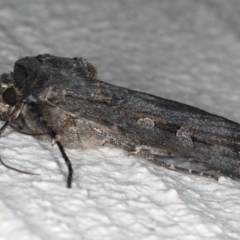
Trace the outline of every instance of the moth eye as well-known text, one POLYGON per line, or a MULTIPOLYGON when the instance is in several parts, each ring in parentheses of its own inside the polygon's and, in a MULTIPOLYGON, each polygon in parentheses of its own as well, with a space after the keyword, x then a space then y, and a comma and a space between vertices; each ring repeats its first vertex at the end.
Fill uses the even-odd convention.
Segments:
POLYGON ((17 95, 15 90, 13 89, 15 88, 8 88, 2 95, 3 100, 8 104, 12 106, 16 104, 17 100, 17 95))

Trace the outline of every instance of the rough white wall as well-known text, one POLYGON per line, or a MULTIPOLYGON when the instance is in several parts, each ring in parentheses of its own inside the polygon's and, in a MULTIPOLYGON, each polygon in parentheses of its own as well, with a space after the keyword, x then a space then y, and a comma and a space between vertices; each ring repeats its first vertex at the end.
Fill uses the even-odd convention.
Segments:
MULTIPOLYGON (((239 104, 240 68, 240 22, 239 18, 240 2, 232 0, 207 0, 203 1, 185 0, 180 1, 168 0, 136 0, 68 1, 59 0, 43 1, 20 0, 16 1, 2 0, 0 4, 0 72, 9 72, 19 56, 33 55, 44 53, 70 57, 79 56, 89 59, 99 70, 99 78, 111 83, 187 103, 240 122, 239 104)), ((38 176, 30 176, 17 173, 0 166, 0 239, 32 239, 146 239, 150 240, 167 239, 239 239, 240 229, 239 217, 240 213, 240 182, 222 177, 219 182, 209 179, 177 173, 153 165, 141 159, 126 156, 121 150, 105 148, 92 151, 66 150, 73 163, 75 171, 73 189, 65 189, 67 169, 56 147, 52 148, 50 143, 40 142, 32 137, 18 134, 9 128, 0 139, 0 155, 4 161, 16 167, 42 174, 38 176)))

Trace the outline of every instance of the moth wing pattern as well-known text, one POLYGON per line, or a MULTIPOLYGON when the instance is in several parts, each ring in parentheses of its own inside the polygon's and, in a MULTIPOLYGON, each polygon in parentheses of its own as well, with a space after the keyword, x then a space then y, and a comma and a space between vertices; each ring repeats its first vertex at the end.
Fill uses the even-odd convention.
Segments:
MULTIPOLYGON (((114 145, 117 145, 130 152, 135 150, 137 146, 149 146, 162 149, 187 158, 194 158, 210 167, 218 169, 222 172, 240 178, 239 156, 240 148, 240 125, 237 123, 199 109, 183 104, 151 95, 115 86, 101 81, 97 79, 97 72, 93 65, 81 58, 65 58, 57 57, 47 54, 23 58, 17 61, 14 68, 13 76, 16 86, 20 89, 24 89, 23 99, 34 100, 41 109, 41 104, 45 106, 49 106, 50 111, 57 113, 56 115, 61 115, 61 111, 75 119, 80 119, 88 130, 80 132, 80 135, 86 135, 85 141, 88 133, 100 132, 101 137, 106 139, 114 145)), ((56 120, 50 122, 53 126, 56 120)))
POLYGON ((92 66, 77 59, 59 58, 49 55, 40 55, 35 58, 41 63, 41 72, 38 77, 38 81, 32 85, 32 94, 37 98, 43 101, 47 100, 52 103, 56 104, 59 108, 75 116, 84 118, 98 122, 101 124, 117 127, 119 132, 124 134, 129 133, 128 138, 134 138, 136 144, 144 144, 148 145, 147 141, 151 142, 150 144, 168 149, 174 144, 174 150, 187 158, 192 147, 198 150, 198 155, 189 157, 199 157, 201 151, 205 151, 206 147, 210 148, 209 156, 220 169, 222 164, 234 165, 236 172, 236 158, 238 159, 238 152, 240 148, 238 143, 240 138, 239 125, 233 122, 190 106, 158 97, 111 85, 96 79, 96 75, 90 75, 93 78, 89 78, 89 73, 88 68, 92 73, 92 66), (214 160, 220 156, 218 155, 221 150, 221 158, 228 154, 232 156, 232 162, 214 160), (45 94, 33 90, 45 89, 45 94), (39 88, 38 84, 45 85, 44 87, 39 88), (222 148, 216 148, 219 144, 222 148), (211 139, 208 138, 211 133, 211 139))

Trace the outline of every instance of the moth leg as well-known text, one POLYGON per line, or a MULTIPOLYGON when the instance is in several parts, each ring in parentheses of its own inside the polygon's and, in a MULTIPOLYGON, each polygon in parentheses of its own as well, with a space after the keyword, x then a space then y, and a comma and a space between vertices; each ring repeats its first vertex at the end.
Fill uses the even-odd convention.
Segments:
POLYGON ((61 130, 68 126, 68 125, 70 121, 71 118, 68 114, 68 117, 66 119, 63 123, 61 127, 60 128, 61 130))
POLYGON ((146 153, 144 154, 148 153, 148 155, 155 155, 161 157, 161 156, 165 158, 172 158, 172 156, 176 156, 171 153, 163 150, 157 149, 157 155, 156 153, 156 149, 153 148, 148 146, 135 146, 135 147, 134 151, 130 151, 128 152, 128 156, 135 155, 140 155, 141 157, 141 153, 142 151, 146 153), (155 154, 152 152, 153 150, 155 153, 155 154))
MULTIPOLYGON (((12 129, 21 134, 27 135, 36 136, 48 135, 48 132, 33 132, 31 133, 20 129, 13 125, 14 124, 9 123, 9 125, 12 129)), ((68 117, 64 122, 60 128, 62 130, 66 127, 67 127, 70 121, 70 116, 68 116, 68 117)), ((1 128, 0 130, 1 132, 1 128)))
POLYGON ((40 124, 46 131, 50 137, 51 137, 52 141, 56 143, 66 164, 68 168, 68 169, 67 188, 71 188, 73 176, 73 168, 71 162, 68 157, 61 143, 58 139, 58 135, 57 134, 47 122, 48 121, 44 120, 41 114, 35 104, 36 103, 29 103, 29 111, 31 111, 33 115, 37 119, 38 119, 40 124))
POLYGON ((137 147, 139 146, 135 147, 135 151, 129 152, 128 151, 128 156, 135 155, 139 154, 139 153, 142 149, 142 147, 137 147))
POLYGON ((9 119, 8 121, 6 121, 2 127, 0 129, 0 135, 2 135, 2 134, 7 127, 8 127, 10 123, 9 119))
POLYGON ((21 173, 33 175, 40 175, 35 173, 29 172, 15 168, 8 165, 2 161, 1 156, 0 159, 0 163, 7 168, 15 171, 21 173))
POLYGON ((178 156, 162 156, 151 154, 150 155, 149 150, 142 149, 138 152, 137 156, 138 155, 157 165, 165 168, 171 170, 178 172, 181 172, 194 175, 201 176, 218 180, 219 178, 220 177, 214 174, 211 174, 204 172, 186 168, 177 166, 173 164, 163 161, 163 159, 171 158, 175 158, 178 156))
POLYGON ((24 106, 25 102, 23 102, 18 104, 17 104, 14 109, 13 111, 2 127, 0 129, 0 136, 3 133, 6 128, 10 125, 11 121, 15 120, 19 115, 22 110, 23 106, 24 106))
POLYGON ((71 188, 73 175, 73 170, 71 162, 68 157, 61 143, 57 138, 57 134, 48 124, 44 119, 40 118, 40 123, 47 131, 52 140, 56 143, 66 164, 68 168, 67 188, 71 188))

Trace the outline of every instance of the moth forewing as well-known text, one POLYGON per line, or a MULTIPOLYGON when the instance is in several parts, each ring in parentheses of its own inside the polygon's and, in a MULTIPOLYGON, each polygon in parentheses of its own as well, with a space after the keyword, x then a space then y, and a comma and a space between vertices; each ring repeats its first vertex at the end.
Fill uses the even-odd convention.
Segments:
MULTIPOLYGON (((81 58, 65 58, 45 54, 37 56, 21 58, 15 64, 13 73, 2 75, 0 81, 0 119, 7 122, 17 121, 17 129, 22 133, 26 133, 56 142, 59 149, 68 167, 69 172, 67 186, 71 188, 73 169, 63 147, 84 148, 96 148, 107 143, 121 148, 130 153, 141 153, 138 149, 142 149, 142 153, 140 155, 148 159, 156 159, 156 155, 144 152, 144 149, 158 149, 175 155, 193 159, 207 166, 211 169, 215 169, 229 176, 240 178, 239 165, 240 138, 239 133, 240 128, 239 124, 190 106, 173 101, 109 84, 97 79, 97 71, 93 65, 81 58)), ((172 170, 196 174, 205 175, 191 169, 185 169, 168 164, 158 159, 157 164, 172 170)))

